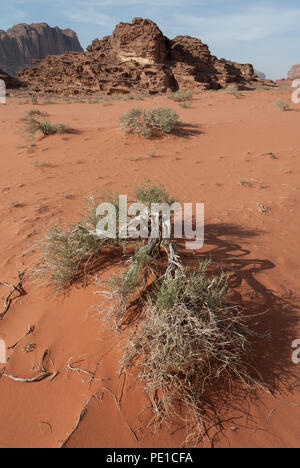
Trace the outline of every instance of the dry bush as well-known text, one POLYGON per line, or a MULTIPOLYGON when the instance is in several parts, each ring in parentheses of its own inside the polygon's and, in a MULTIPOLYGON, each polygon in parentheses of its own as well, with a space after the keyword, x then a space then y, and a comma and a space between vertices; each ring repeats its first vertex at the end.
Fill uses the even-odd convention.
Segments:
POLYGON ((152 137, 156 131, 166 134, 171 133, 178 123, 179 117, 175 111, 169 108, 156 108, 151 111, 143 110, 139 108, 135 108, 121 115, 120 119, 121 127, 127 134, 134 133, 147 138, 152 137))
MULTIPOLYGON (((144 385, 152 406, 154 422, 159 424, 163 421, 168 423, 184 414, 187 433, 187 444, 197 444, 204 435, 205 405, 205 395, 215 384, 224 383, 231 387, 232 382, 239 381, 245 386, 263 388, 263 383, 253 361, 253 341, 261 337, 248 327, 242 310, 228 301, 228 276, 223 273, 216 274, 208 271, 209 261, 203 262, 195 269, 184 267, 173 240, 162 240, 162 226, 160 226, 160 236, 156 239, 138 241, 135 250, 121 274, 112 278, 99 292, 107 298, 107 308, 101 303, 99 313, 121 334, 125 328, 128 339, 123 351, 120 373, 127 371, 132 372, 144 385)), ((117 239, 99 239, 94 233, 98 219, 96 215, 96 201, 89 205, 88 215, 69 231, 56 227, 49 231, 42 243, 43 258, 38 273, 45 273, 59 287, 68 287, 80 275, 87 274, 93 258, 102 261, 104 249, 108 249, 110 263, 113 257, 111 249, 119 248, 117 253, 121 261, 122 252, 120 248, 119 229, 117 239)), ((148 207, 153 203, 173 203, 172 199, 165 188, 148 183, 137 187, 135 195, 136 200, 142 202, 148 207)), ((128 249, 132 249, 133 240, 124 239, 128 249)), ((151 228, 149 215, 148 224, 149 233, 151 228)), ((116 196, 110 200, 116 204, 116 196)))
POLYGON ((284 112, 291 111, 292 109, 289 103, 281 100, 277 100, 276 99, 275 104, 279 110, 284 112))
POLYGON ((181 90, 183 91, 178 91, 168 96, 169 99, 180 103, 186 102, 190 102, 192 100, 193 96, 193 94, 191 90, 181 90))
POLYGON ((222 92, 226 94, 230 94, 236 97, 236 98, 240 98, 243 94, 242 93, 238 88, 237 85, 229 85, 229 86, 223 89, 222 88, 222 92))
POLYGON ((34 117, 44 115, 38 111, 32 110, 23 120, 22 118, 23 124, 23 131, 31 137, 35 136, 37 132, 41 132, 43 135, 47 136, 59 133, 75 133, 75 130, 61 123, 53 124, 46 120, 41 121, 34 117))

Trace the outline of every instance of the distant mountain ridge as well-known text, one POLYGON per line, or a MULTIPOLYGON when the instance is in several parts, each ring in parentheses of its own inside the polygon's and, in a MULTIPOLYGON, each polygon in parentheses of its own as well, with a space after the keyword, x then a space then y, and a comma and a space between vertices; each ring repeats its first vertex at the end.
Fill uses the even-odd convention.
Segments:
POLYGON ((61 29, 58 27, 51 27, 45 23, 38 23, 30 25, 23 23, 14 26, 6 31, 0 30, 0 69, 13 76, 19 71, 31 66, 34 59, 42 59, 49 55, 59 55, 68 52, 84 52, 81 46, 76 33, 70 29, 61 29))

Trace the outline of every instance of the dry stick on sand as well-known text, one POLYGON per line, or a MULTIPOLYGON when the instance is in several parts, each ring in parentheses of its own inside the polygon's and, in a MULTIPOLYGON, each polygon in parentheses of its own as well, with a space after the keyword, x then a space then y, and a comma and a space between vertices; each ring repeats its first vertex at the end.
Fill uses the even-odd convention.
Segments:
POLYGON ((25 295, 25 292, 22 286, 22 284, 24 277, 24 272, 20 273, 19 271, 18 274, 18 281, 16 285, 9 284, 4 282, 0 281, 0 285, 7 286, 5 287, 10 287, 11 289, 9 293, 4 300, 4 309, 2 313, 0 315, 0 319, 3 319, 9 309, 13 299, 11 298, 14 292, 17 291, 20 295, 21 296, 25 295))
POLYGON ((78 374, 83 373, 87 375, 89 375, 90 379, 88 383, 89 383, 89 387, 91 386, 94 381, 100 381, 111 380, 108 378, 96 378, 96 374, 98 369, 99 364, 98 363, 94 372, 85 370, 80 368, 74 368, 71 362, 72 360, 72 358, 68 361, 67 368, 68 370, 77 372, 78 374))
POLYGON ((8 347, 8 351, 9 350, 16 348, 21 341, 30 334, 34 332, 35 331, 35 327, 30 325, 28 326, 28 330, 25 335, 21 338, 14 344, 8 347))
POLYGON ((49 372, 45 369, 44 362, 50 351, 46 350, 43 355, 40 366, 41 367, 41 371, 39 374, 32 378, 22 378, 18 377, 8 374, 4 373, 0 373, 0 378, 2 377, 6 377, 16 382, 30 383, 39 382, 51 376, 51 380, 59 374, 57 372, 53 373, 49 372))

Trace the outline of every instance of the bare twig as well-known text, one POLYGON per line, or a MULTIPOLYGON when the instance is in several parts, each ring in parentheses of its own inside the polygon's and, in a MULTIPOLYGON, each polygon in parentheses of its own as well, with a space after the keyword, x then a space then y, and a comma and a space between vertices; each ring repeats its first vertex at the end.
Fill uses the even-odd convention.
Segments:
POLYGON ((1 318, 2 320, 8 311, 13 300, 12 297, 13 293, 16 291, 22 296, 26 294, 22 286, 23 281, 24 277, 24 272, 18 272, 18 276, 17 283, 16 285, 9 284, 5 282, 0 281, 0 285, 7 286, 5 287, 10 287, 11 289, 9 293, 4 299, 4 309, 2 313, 0 315, 0 320, 1 318))
POLYGON ((67 368, 68 370, 77 372, 79 376, 82 373, 88 375, 90 378, 89 383, 89 387, 95 381, 100 381, 111 380, 108 378, 96 378, 96 374, 98 369, 98 364, 95 371, 90 371, 79 368, 73 367, 72 362, 71 364, 72 358, 70 358, 69 362, 68 360, 67 368))
POLYGON ((41 372, 34 377, 32 378, 23 378, 0 372, 0 378, 5 377, 16 382, 29 383, 39 382, 49 377, 53 377, 54 379, 54 373, 49 372, 45 369, 44 362, 49 353, 47 349, 44 353, 42 358, 40 368, 41 366, 41 372))
POLYGON ((28 330, 25 335, 21 338, 14 344, 8 347, 9 350, 12 349, 16 348, 21 341, 30 334, 34 332, 35 328, 34 326, 29 325, 28 328, 28 330))

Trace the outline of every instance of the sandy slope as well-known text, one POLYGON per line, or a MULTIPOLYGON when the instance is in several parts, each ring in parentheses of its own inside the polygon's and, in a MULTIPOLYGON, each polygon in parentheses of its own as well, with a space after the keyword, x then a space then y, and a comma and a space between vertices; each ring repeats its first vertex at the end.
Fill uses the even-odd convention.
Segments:
MULTIPOLYGON (((50 224, 73 222, 84 208, 86 196, 112 190, 130 194, 136 183, 147 178, 163 183, 170 191, 183 201, 197 202, 204 201, 206 206, 206 244, 201 255, 209 252, 220 265, 230 269, 233 298, 249 302, 249 313, 265 314, 257 317, 261 329, 271 329, 273 339, 260 345, 258 364, 276 397, 261 393, 245 398, 243 392, 221 396, 225 428, 214 440, 215 446, 248 447, 299 447, 300 366, 291 364, 291 342, 300 337, 299 316, 299 261, 300 145, 299 141, 300 107, 291 112, 281 112, 273 105, 276 98, 290 99, 287 91, 245 91, 242 99, 214 91, 196 95, 191 109, 183 109, 162 96, 137 102, 114 101, 108 104, 58 104, 41 106, 53 122, 63 122, 79 130, 79 135, 59 135, 37 140, 30 150, 21 132, 20 119, 33 105, 20 105, 18 98, 9 98, 6 106, 0 106, 0 157, 1 229, 0 280, 11 283, 16 279, 16 272, 30 268, 37 256, 37 241, 50 224), (151 108, 157 105, 167 105, 177 109, 185 126, 184 134, 152 140, 124 136, 119 128, 119 115, 135 105, 151 108), (260 212, 258 205, 271 209, 267 214, 260 212)), ((118 364, 120 353, 116 340, 104 327, 92 306, 101 300, 93 293, 97 288, 91 284, 86 290, 77 285, 67 296, 57 296, 50 288, 40 287, 27 280, 25 284, 27 295, 14 301, 6 317, 0 324, 0 337, 11 345, 24 335, 30 323, 35 330, 11 354, 6 373, 32 378, 46 348, 51 352, 46 368, 60 373, 54 380, 29 384, 13 382, 3 377, 0 381, 0 447, 58 447, 74 427, 81 410, 92 395, 87 414, 66 446, 73 447, 177 447, 184 436, 183 431, 153 433, 153 427, 145 429, 149 416, 148 403, 141 387, 137 387, 132 378, 118 380, 118 364), (89 375, 66 370, 70 358, 76 367, 95 372, 95 380, 89 384, 89 375), (122 396, 121 412, 109 390, 122 396), (29 343, 37 345, 31 354, 21 350, 29 343)), ((1 297, 7 294, 7 288, 0 287, 1 297)))

